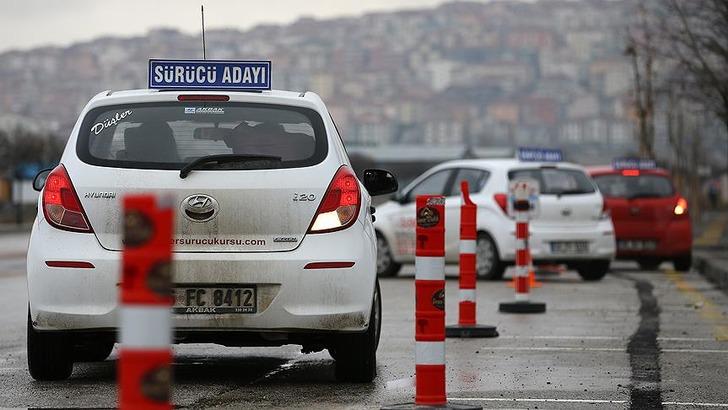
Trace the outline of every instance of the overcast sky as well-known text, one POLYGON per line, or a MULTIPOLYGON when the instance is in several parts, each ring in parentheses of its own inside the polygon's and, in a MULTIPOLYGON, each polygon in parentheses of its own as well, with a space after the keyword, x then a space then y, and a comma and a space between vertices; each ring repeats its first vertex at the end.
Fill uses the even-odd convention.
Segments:
POLYGON ((64 45, 105 35, 133 36, 146 33, 150 28, 162 26, 176 28, 189 33, 199 32, 200 24, 199 6, 204 3, 207 28, 231 27, 244 29, 262 23, 287 23, 304 16, 323 18, 339 16, 358 15, 366 12, 429 7, 442 3, 447 0, 242 0, 57 0, 0 0, 0 51, 29 48, 47 45, 64 45))

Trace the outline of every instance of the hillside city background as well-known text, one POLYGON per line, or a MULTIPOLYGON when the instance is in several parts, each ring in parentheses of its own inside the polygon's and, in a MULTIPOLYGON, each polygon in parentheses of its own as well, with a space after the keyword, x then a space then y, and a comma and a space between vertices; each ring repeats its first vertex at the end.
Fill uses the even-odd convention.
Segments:
MULTIPOLYGON (((583 0, 577 1, 544 0, 536 2, 448 3, 434 9, 368 14, 358 17, 319 20, 303 18, 289 25, 260 25, 248 30, 208 30, 207 35, 208 59, 271 59, 274 89, 313 90, 325 100, 348 146, 375 157, 390 155, 458 155, 464 151, 532 145, 563 148, 568 159, 588 164, 607 163, 614 156, 637 153, 632 91, 633 75, 629 59, 625 56, 626 28, 634 11, 634 3, 626 1, 583 0), (393 145, 415 148, 391 150, 393 145)), ((84 104, 99 91, 146 87, 147 58, 201 58, 200 36, 159 28, 142 37, 123 38, 107 37, 67 46, 0 53, 0 129, 21 126, 45 130, 66 138, 84 104)), ((724 146, 724 128, 708 114, 702 113, 694 117, 687 132, 701 132, 704 147, 724 146)), ((660 106, 655 113, 655 154, 669 162, 671 156, 660 106)), ((705 150, 704 163, 725 167, 725 149, 705 150)))

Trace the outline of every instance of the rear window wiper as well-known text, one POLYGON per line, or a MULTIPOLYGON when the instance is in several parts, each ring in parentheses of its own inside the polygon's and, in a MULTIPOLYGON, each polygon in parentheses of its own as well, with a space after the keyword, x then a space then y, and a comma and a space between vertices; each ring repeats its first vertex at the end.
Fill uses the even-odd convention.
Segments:
POLYGON ((183 179, 186 178, 193 169, 197 168, 201 165, 213 163, 240 162, 263 160, 277 161, 279 162, 283 159, 279 156, 250 154, 218 154, 216 155, 211 155, 198 158, 185 165, 180 171, 179 177, 183 179))

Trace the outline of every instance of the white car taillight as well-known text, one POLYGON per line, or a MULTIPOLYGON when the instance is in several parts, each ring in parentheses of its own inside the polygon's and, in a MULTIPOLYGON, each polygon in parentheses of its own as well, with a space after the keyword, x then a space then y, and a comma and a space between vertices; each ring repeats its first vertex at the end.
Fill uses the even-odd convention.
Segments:
POLYGON ((329 186, 319 207, 314 217, 309 233, 320 233, 336 231, 347 228, 353 224, 359 212, 361 199, 358 181, 352 170, 346 166, 342 166, 337 172, 329 186))
POLYGON ((82 206, 69 177, 65 167, 61 164, 51 171, 46 180, 43 191, 42 202, 42 206, 45 218, 49 224, 57 228, 70 231, 90 233, 92 230, 82 206))

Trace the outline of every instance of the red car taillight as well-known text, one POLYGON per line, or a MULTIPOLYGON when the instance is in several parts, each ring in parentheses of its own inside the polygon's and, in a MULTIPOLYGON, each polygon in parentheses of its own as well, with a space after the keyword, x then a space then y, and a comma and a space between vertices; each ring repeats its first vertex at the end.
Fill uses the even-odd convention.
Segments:
POLYGON ((680 197, 677 202, 675 206, 673 211, 676 216, 687 215, 688 211, 688 204, 686 199, 681 197, 680 197))
POLYGON ((504 193, 498 193, 494 194, 494 196, 495 201, 505 214, 509 213, 508 212, 508 195, 504 193))
POLYGON ((358 181, 352 170, 346 166, 342 166, 337 172, 329 186, 309 228, 309 233, 319 233, 330 232, 344 229, 352 225, 356 219, 360 208, 361 198, 358 181))
POLYGON ((65 168, 63 165, 58 165, 47 177, 43 191, 42 204, 44 215, 49 224, 57 228, 70 231, 90 233, 92 231, 86 215, 65 168))

